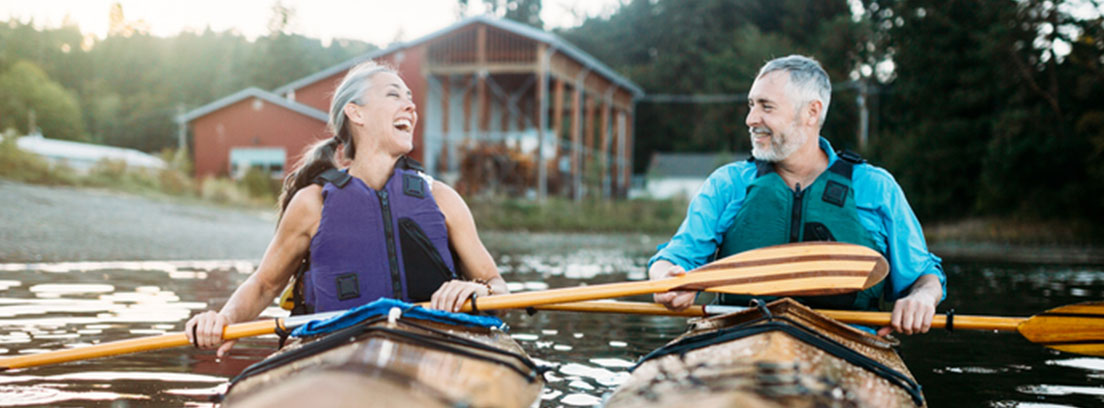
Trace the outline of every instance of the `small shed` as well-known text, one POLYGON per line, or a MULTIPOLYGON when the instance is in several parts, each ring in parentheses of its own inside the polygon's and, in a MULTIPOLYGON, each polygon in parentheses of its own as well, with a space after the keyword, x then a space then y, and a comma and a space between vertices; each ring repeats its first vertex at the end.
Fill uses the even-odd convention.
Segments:
POLYGON ((745 160, 750 156, 745 153, 671 153, 655 152, 652 156, 646 175, 645 188, 646 195, 652 198, 664 199, 678 197, 690 198, 697 193, 703 183, 714 170, 728 163, 745 160))
POLYGON ((297 160, 304 146, 327 135, 323 126, 325 119, 314 114, 328 111, 330 95, 349 69, 368 59, 394 66, 413 92, 420 120, 415 131, 415 150, 411 155, 438 177, 457 173, 460 146, 474 142, 507 143, 532 158, 535 163, 535 192, 542 197, 547 190, 548 178, 557 176, 577 198, 584 191, 582 173, 602 175, 591 190, 608 195, 625 195, 630 183, 633 136, 632 127, 635 100, 643 95, 643 90, 594 58, 551 33, 508 20, 480 16, 468 18, 424 37, 362 55, 286 84, 270 92, 252 88, 184 114, 179 120, 192 125, 197 176, 231 172, 230 149, 239 148, 283 147, 286 151, 284 169, 297 160), (565 175, 554 163, 567 163, 565 175))

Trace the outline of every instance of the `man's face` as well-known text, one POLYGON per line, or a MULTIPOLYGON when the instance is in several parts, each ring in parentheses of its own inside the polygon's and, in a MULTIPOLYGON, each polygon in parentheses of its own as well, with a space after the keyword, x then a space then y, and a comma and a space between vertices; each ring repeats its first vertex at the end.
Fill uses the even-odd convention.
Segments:
POLYGON ((756 159, 771 162, 781 161, 788 157, 807 141, 804 133, 798 131, 800 115, 797 109, 786 90, 789 79, 789 73, 784 71, 775 71, 756 79, 749 93, 749 110, 746 120, 753 149, 752 154, 756 159))

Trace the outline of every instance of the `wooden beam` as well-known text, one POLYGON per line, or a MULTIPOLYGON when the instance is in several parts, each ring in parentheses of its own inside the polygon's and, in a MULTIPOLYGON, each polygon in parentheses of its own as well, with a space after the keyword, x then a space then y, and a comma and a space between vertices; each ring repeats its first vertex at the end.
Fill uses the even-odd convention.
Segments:
POLYGON ((582 103, 582 91, 581 87, 574 86, 572 90, 571 133, 571 146, 570 144, 571 161, 572 197, 578 202, 581 198, 581 178, 580 153, 582 117, 581 107, 582 103))
POLYGON ((556 150, 554 169, 556 170, 555 175, 562 186, 560 167, 563 151, 561 142, 562 138, 561 130, 563 121, 563 115, 565 83, 561 78, 556 78, 554 86, 552 129, 551 139, 553 142, 553 146, 556 150))
POLYGON ((587 97, 585 101, 586 116, 584 126, 585 132, 584 152, 583 156, 584 158, 582 168, 585 175, 593 173, 595 161, 595 132, 596 128, 595 117, 596 106, 597 100, 592 97, 587 97))
POLYGON ((622 153, 624 168, 622 169, 623 179, 623 185, 625 188, 626 194, 631 188, 631 176, 633 165, 632 165, 634 137, 633 120, 634 114, 630 112, 625 122, 625 147, 622 153))
MULTIPOLYGON (((608 154, 609 150, 610 132, 609 128, 610 120, 610 106, 608 92, 607 97, 601 104, 600 137, 600 165, 602 189, 603 198, 609 198, 610 194, 610 179, 608 154)), ((610 90, 614 89, 611 86, 610 90)))
POLYGON ((524 63, 488 63, 483 65, 475 64, 451 64, 449 65, 437 64, 427 67, 426 71, 431 74, 440 75, 448 75, 471 74, 485 71, 491 74, 520 74, 537 72, 539 68, 538 64, 524 63))
POLYGON ((534 106, 536 118, 538 143, 536 152, 537 180, 537 201, 543 201, 547 194, 547 166, 544 159, 545 144, 546 140, 545 130, 548 125, 547 110, 548 112, 548 73, 547 69, 548 51, 546 44, 541 43, 538 48, 538 61, 541 61, 540 69, 537 75, 538 84, 533 104, 534 106))
POLYGON ((438 172, 442 173, 448 170, 449 161, 451 152, 449 141, 450 86, 450 76, 446 75, 441 77, 440 81, 442 90, 441 95, 442 101, 441 105, 442 131, 442 149, 438 163, 438 172))

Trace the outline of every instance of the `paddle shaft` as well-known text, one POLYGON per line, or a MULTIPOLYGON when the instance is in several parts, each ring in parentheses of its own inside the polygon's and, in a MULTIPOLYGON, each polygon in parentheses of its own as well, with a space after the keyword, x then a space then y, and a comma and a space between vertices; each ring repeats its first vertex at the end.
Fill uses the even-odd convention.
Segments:
MULTIPOLYGON (((4 370, 31 367, 125 354, 136 352, 156 350, 191 345, 183 331, 161 335, 116 341, 94 345, 5 358, 0 358, 0 371, 4 370)), ((268 319, 230 325, 223 328, 223 339, 230 340, 275 333, 278 322, 284 329, 292 329, 312 320, 329 318, 345 311, 337 311, 285 318, 268 319)))
MULTIPOLYGON (((654 315, 692 317, 698 317, 736 312, 746 310, 747 307, 715 305, 696 305, 681 311, 672 311, 659 304, 639 302, 578 302, 538 306, 534 308, 543 310, 608 313, 620 313, 654 315)), ((976 330, 1017 331, 1020 324, 1028 318, 963 315, 953 315, 953 329, 976 330)), ((872 326, 887 326, 890 322, 890 313, 878 312, 831 310, 818 309, 817 312, 834 319, 845 323, 872 326)), ((947 315, 935 315, 932 322, 932 328, 946 328, 947 315)))

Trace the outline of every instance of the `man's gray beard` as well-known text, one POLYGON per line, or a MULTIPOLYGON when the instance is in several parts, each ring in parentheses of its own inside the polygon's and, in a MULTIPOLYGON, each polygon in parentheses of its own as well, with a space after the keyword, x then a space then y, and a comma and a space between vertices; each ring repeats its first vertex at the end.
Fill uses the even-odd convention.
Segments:
POLYGON ((787 133, 791 137, 786 137, 781 133, 772 132, 770 136, 770 149, 760 149, 755 142, 755 137, 754 128, 750 135, 752 146, 752 156, 758 160, 768 162, 779 162, 786 159, 795 152, 804 144, 806 137, 798 132, 797 133, 795 124, 791 124, 787 133))

